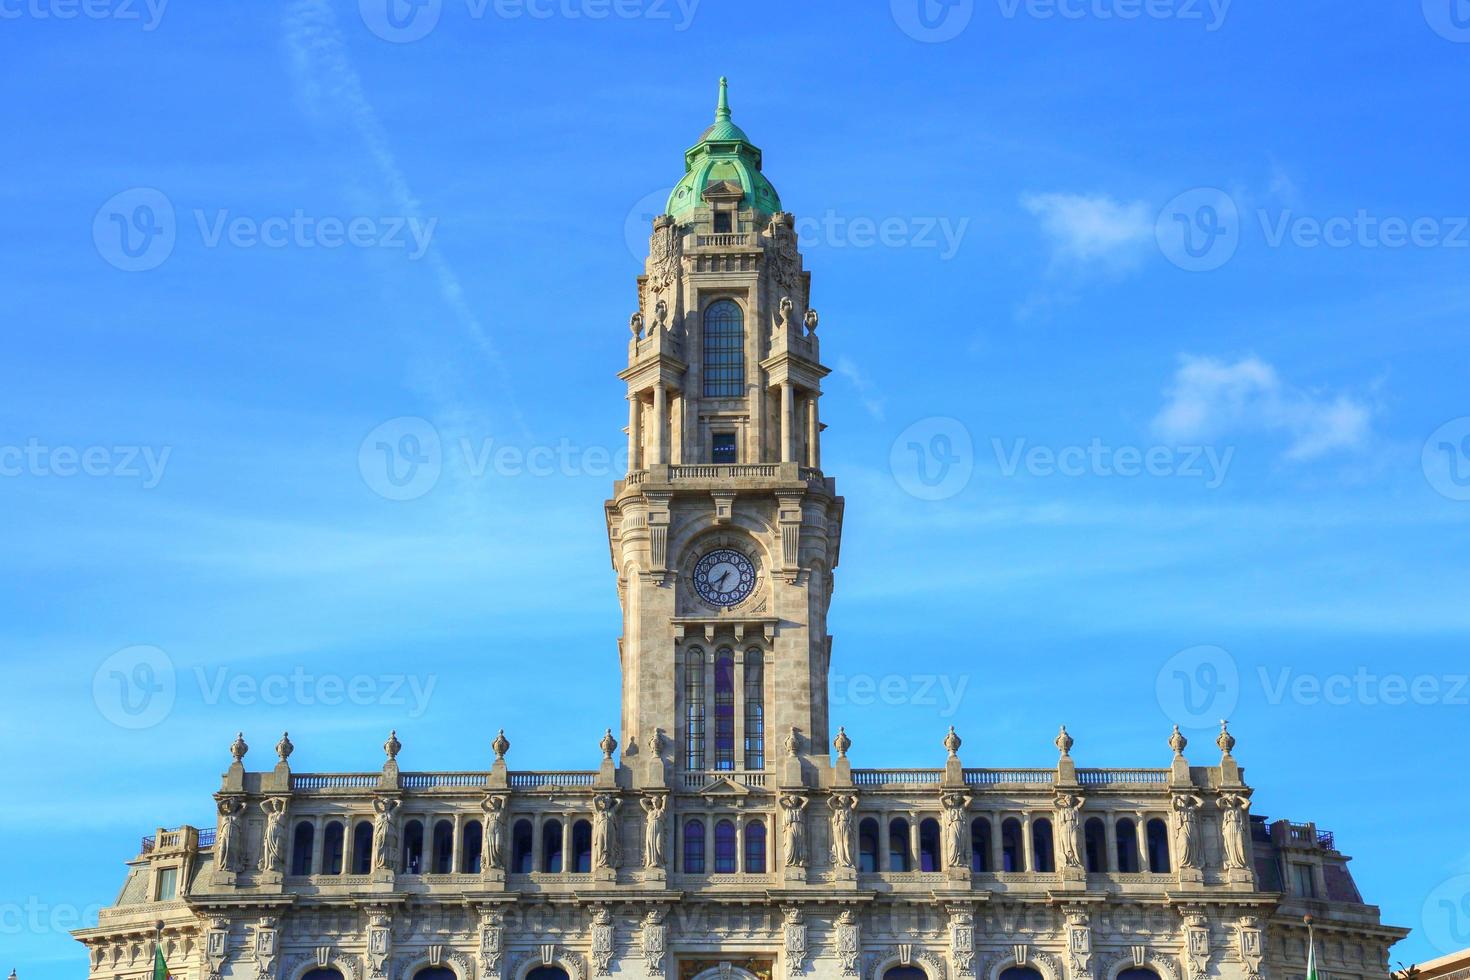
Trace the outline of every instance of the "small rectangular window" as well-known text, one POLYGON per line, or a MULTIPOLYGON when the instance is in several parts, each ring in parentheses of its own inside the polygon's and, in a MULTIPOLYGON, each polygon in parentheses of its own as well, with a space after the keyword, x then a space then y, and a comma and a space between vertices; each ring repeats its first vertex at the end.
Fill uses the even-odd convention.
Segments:
POLYGON ((157 891, 155 901, 171 901, 177 897, 178 885, 178 870, 175 866, 158 869, 157 880, 157 891))
POLYGON ((1292 864, 1292 871, 1294 892, 1298 897, 1315 898, 1315 880, 1312 866, 1308 864, 1292 864))
POLYGON ((727 234, 733 232, 732 214, 727 211, 717 211, 714 216, 714 230, 716 234, 727 234))
POLYGON ((713 433, 712 437, 711 454, 711 463, 737 463, 737 456, 736 437, 734 433, 713 433))

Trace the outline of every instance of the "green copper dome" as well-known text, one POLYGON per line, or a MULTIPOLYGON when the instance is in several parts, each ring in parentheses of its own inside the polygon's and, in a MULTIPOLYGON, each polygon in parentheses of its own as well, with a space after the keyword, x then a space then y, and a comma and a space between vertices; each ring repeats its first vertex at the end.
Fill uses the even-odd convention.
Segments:
POLYGON ((703 192, 712 185, 727 184, 742 191, 741 209, 751 209, 767 217, 781 210, 780 198, 774 188, 761 172, 762 157, 760 149, 752 144, 743 130, 733 123, 729 106, 727 80, 721 77, 719 100, 714 124, 702 134, 698 143, 685 153, 686 173, 670 195, 666 212, 677 220, 685 219, 694 209, 704 205, 703 192))

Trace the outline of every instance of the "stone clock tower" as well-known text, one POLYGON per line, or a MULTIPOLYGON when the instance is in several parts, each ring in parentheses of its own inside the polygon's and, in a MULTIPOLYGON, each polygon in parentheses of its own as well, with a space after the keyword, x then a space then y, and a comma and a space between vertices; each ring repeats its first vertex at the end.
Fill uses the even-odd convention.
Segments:
POLYGON ((629 472, 606 504, 608 534, 623 614, 621 645, 623 759, 636 775, 671 767, 688 789, 725 776, 748 787, 764 785, 767 771, 782 785, 815 784, 828 761, 827 681, 831 648, 826 621, 839 554, 843 502, 821 469, 820 383, 829 370, 820 363, 818 324, 792 221, 762 170, 761 152, 732 120, 723 79, 714 123, 685 154, 685 173, 653 227, 645 273, 638 280, 639 310, 632 316, 627 369, 629 472))

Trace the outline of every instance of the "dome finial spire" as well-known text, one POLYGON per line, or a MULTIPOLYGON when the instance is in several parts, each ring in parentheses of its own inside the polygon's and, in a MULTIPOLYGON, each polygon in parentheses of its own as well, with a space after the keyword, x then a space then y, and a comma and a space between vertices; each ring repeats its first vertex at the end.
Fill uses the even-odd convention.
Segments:
POLYGON ((723 75, 720 79, 720 86, 716 117, 716 122, 728 121, 732 118, 728 99, 728 80, 723 75))

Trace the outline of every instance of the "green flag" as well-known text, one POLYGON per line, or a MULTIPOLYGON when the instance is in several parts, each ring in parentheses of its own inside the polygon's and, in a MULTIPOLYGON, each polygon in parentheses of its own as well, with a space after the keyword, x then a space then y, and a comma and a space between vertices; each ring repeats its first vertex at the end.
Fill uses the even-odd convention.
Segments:
POLYGON ((155 953, 155 961, 153 975, 153 980, 173 980, 162 951, 161 946, 157 946, 155 953))
POLYGON ((1308 955, 1306 980, 1318 980, 1318 973, 1315 955, 1315 944, 1313 931, 1309 929, 1309 951, 1308 955))

